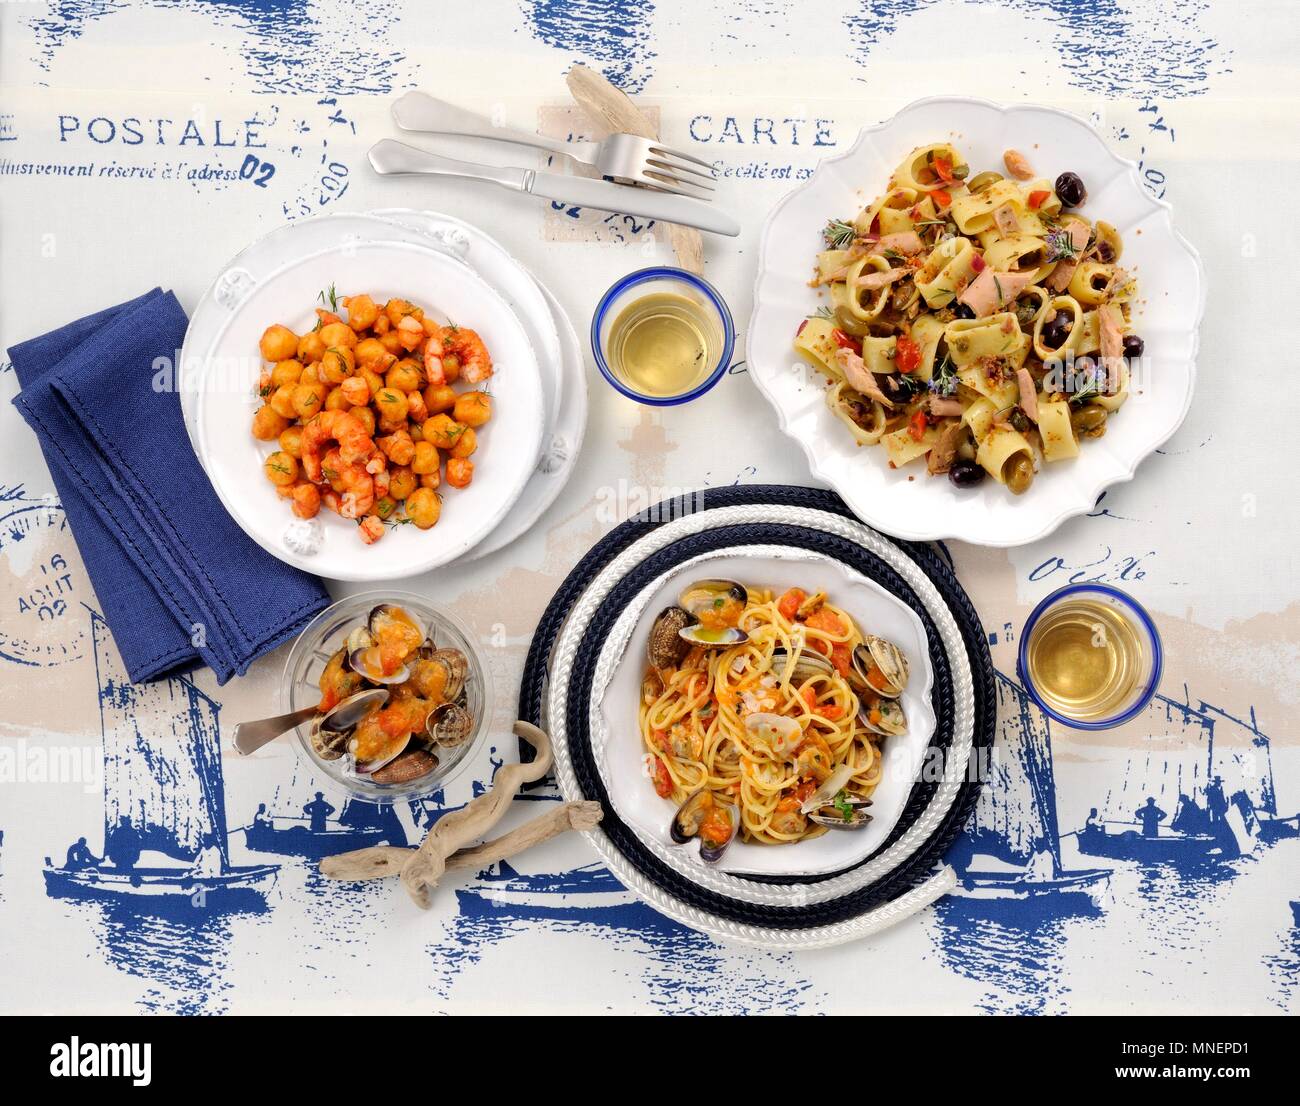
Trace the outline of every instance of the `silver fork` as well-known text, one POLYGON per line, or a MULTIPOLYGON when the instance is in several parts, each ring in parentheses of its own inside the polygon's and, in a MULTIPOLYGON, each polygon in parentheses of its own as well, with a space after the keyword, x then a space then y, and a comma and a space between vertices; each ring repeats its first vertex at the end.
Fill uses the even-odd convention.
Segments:
POLYGON ((392 113, 397 125, 403 130, 475 137, 534 147, 564 156, 594 168, 602 175, 704 200, 712 200, 714 173, 709 163, 691 155, 660 145, 657 141, 623 133, 612 134, 600 142, 571 142, 495 125, 491 120, 418 91, 409 91, 393 104, 392 113))

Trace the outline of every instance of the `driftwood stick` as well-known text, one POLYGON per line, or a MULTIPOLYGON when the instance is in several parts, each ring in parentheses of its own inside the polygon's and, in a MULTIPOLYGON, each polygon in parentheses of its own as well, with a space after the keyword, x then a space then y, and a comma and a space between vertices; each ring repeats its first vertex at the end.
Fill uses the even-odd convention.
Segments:
POLYGON ((514 727, 515 734, 535 746, 535 758, 532 762, 510 764, 500 770, 491 789, 462 808, 441 818, 403 867, 399 876, 412 899, 424 909, 431 905, 431 892, 446 868, 446 859, 466 845, 483 837, 500 819, 513 801, 523 784, 543 778, 552 766, 552 754, 549 738, 543 730, 519 720, 514 727))
POLYGON ((510 857, 570 830, 586 831, 594 828, 602 819, 603 811, 599 803, 592 801, 576 801, 562 804, 495 839, 473 847, 460 850, 446 859, 446 870, 476 869, 510 857))
POLYGON ((326 877, 347 880, 380 878, 398 874, 415 902, 426 909, 431 903, 430 891, 447 867, 447 859, 469 844, 483 837, 503 816, 524 783, 541 779, 551 767, 552 757, 549 739, 545 732, 528 723, 517 721, 513 732, 534 746, 535 758, 532 762, 507 765, 498 772, 492 788, 463 807, 441 818, 416 850, 379 846, 354 851, 322 860, 318 868, 326 877))
MULTIPOLYGON (((482 867, 517 854, 571 829, 582 831, 591 829, 600 822, 603 812, 599 804, 592 801, 578 801, 562 804, 491 841, 457 851, 446 859, 446 870, 462 870, 482 867)), ((319 870, 329 878, 350 881, 358 881, 398 875, 416 849, 390 846, 376 846, 353 851, 322 859, 319 870)))
MULTIPOLYGON (((581 64, 575 64, 565 78, 574 100, 595 120, 602 122, 610 131, 634 134, 644 138, 659 139, 658 130, 647 116, 620 90, 599 73, 581 64)), ((703 273, 703 242, 699 230, 668 223, 670 241, 680 267, 695 273, 703 273)))

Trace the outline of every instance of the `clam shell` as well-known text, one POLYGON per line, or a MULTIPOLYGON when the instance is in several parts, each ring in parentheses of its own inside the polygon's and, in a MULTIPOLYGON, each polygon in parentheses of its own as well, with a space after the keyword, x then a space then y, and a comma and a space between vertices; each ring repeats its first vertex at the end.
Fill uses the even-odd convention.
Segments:
POLYGON ((692 624, 682 628, 678 633, 679 638, 690 646, 700 646, 708 648, 725 648, 741 644, 749 640, 747 632, 737 627, 730 627, 719 629, 710 629, 698 624, 692 624))
POLYGON ((468 660, 461 651, 451 648, 435 649, 429 656, 429 659, 442 665, 447 670, 447 680, 443 690, 443 698, 450 703, 459 699, 463 693, 468 675, 468 660))
POLYGON ((384 705, 390 694, 384 689, 369 688, 358 692, 337 704, 315 720, 309 739, 313 751, 323 760, 338 760, 347 749, 352 732, 366 715, 384 705))
POLYGON ((862 800, 860 805, 851 802, 847 818, 840 810, 833 806, 826 806, 808 814, 809 820, 826 828, 838 830, 856 830, 864 828, 872 820, 872 816, 862 807, 869 804, 870 800, 862 800))
POLYGON ((448 702, 435 707, 429 714, 426 721, 426 731, 435 745, 444 748, 454 748, 464 743, 473 732, 474 722, 472 715, 461 705, 448 702))
POLYGON ((880 638, 868 638, 866 642, 855 648, 852 657, 850 682, 859 695, 876 695, 888 698, 897 698, 902 692, 908 677, 908 668, 906 658, 892 643, 880 638), (873 666, 878 668, 884 679, 882 684, 869 680, 869 673, 873 666), (872 642, 880 643, 873 649, 872 642))
POLYGON ((870 708, 866 703, 862 704, 857 717, 860 725, 871 732, 889 736, 901 736, 907 732, 907 720, 901 704, 895 699, 881 696, 877 699, 876 706, 880 716, 879 722, 872 722, 869 716, 870 708))
POLYGON ((691 623, 691 615, 682 608, 674 606, 665 608, 655 619, 651 626, 647 643, 647 654, 650 665, 656 669, 677 668, 689 650, 689 644, 679 637, 679 632, 691 623))
POLYGON ((701 580, 688 585, 679 596, 679 606, 691 615, 696 617, 721 597, 733 597, 743 605, 748 601, 748 593, 745 586, 735 581, 725 580, 701 580))
POLYGON ((405 682, 410 676, 410 667, 404 664, 392 673, 384 674, 378 670, 377 642, 372 632, 366 627, 358 627, 349 634, 347 641, 348 659, 349 667, 369 682, 379 684, 396 684, 405 682))
POLYGON ((409 747, 385 765, 371 773, 371 781, 382 784, 393 784, 404 783, 427 775, 436 769, 439 762, 436 755, 426 750, 409 747))
POLYGON ((739 813, 736 807, 726 803, 720 803, 707 788, 694 793, 685 800, 675 813, 669 827, 670 837, 675 844, 684 844, 698 836, 705 817, 719 806, 723 809, 731 824, 731 832, 725 841, 715 844, 707 843, 701 840, 699 855, 705 863, 714 863, 719 860, 736 836, 739 825, 739 813))
MULTIPOLYGON (((792 678, 800 681, 819 675, 832 675, 836 671, 830 660, 819 653, 806 650, 801 652, 792 672, 792 678)), ((775 649, 772 654, 772 667, 774 671, 783 671, 788 661, 788 653, 783 649, 775 649)))

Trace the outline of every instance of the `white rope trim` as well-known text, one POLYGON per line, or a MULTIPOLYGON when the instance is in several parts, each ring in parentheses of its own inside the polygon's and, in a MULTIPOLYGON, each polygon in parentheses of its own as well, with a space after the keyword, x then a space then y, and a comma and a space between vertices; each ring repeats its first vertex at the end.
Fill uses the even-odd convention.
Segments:
MULTIPOLYGON (((552 651, 551 672, 566 677, 597 607, 629 570, 659 549, 687 535, 722 526, 761 523, 785 523, 820 530, 854 542, 875 553, 910 584, 934 620, 953 670, 954 695, 958 710, 948 764, 961 766, 959 776, 942 779, 929 805, 907 832, 884 853, 846 875, 815 885, 788 886, 741 880, 723 873, 690 871, 688 876, 700 886, 750 902, 790 906, 822 901, 859 889, 905 862, 942 822, 960 790, 971 749, 974 725, 972 676, 961 635, 943 597, 915 562, 890 542, 859 524, 827 511, 763 504, 718 508, 689 515, 664 524, 631 545, 599 572, 571 610, 552 651)), ((843 923, 803 930, 778 930, 730 922, 682 903, 639 874, 600 829, 585 834, 617 878, 661 912, 711 935, 770 948, 821 947, 873 933, 901 917, 924 907, 955 884, 939 888, 934 879, 894 901, 843 923)), ((568 755, 565 719, 568 695, 568 678, 550 679, 546 719, 555 753, 557 783, 567 799, 580 794, 568 755)))

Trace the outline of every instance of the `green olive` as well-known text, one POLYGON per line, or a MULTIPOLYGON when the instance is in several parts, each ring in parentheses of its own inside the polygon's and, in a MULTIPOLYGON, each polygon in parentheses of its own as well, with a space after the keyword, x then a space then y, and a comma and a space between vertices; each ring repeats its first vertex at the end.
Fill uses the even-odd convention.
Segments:
POLYGON ((1106 431, 1107 412, 1104 408, 1089 404, 1071 411, 1070 419, 1072 427, 1078 436, 1094 438, 1102 436, 1106 431))
POLYGON ((992 185, 1004 179, 1001 174, 991 171, 986 171, 978 174, 968 182, 968 189, 973 195, 985 190, 992 185))
POLYGON ((1031 486, 1034 476, 1033 458, 1024 453, 1018 453, 1007 460, 1003 468, 1003 476, 1007 487, 1015 495, 1022 494, 1031 486))

